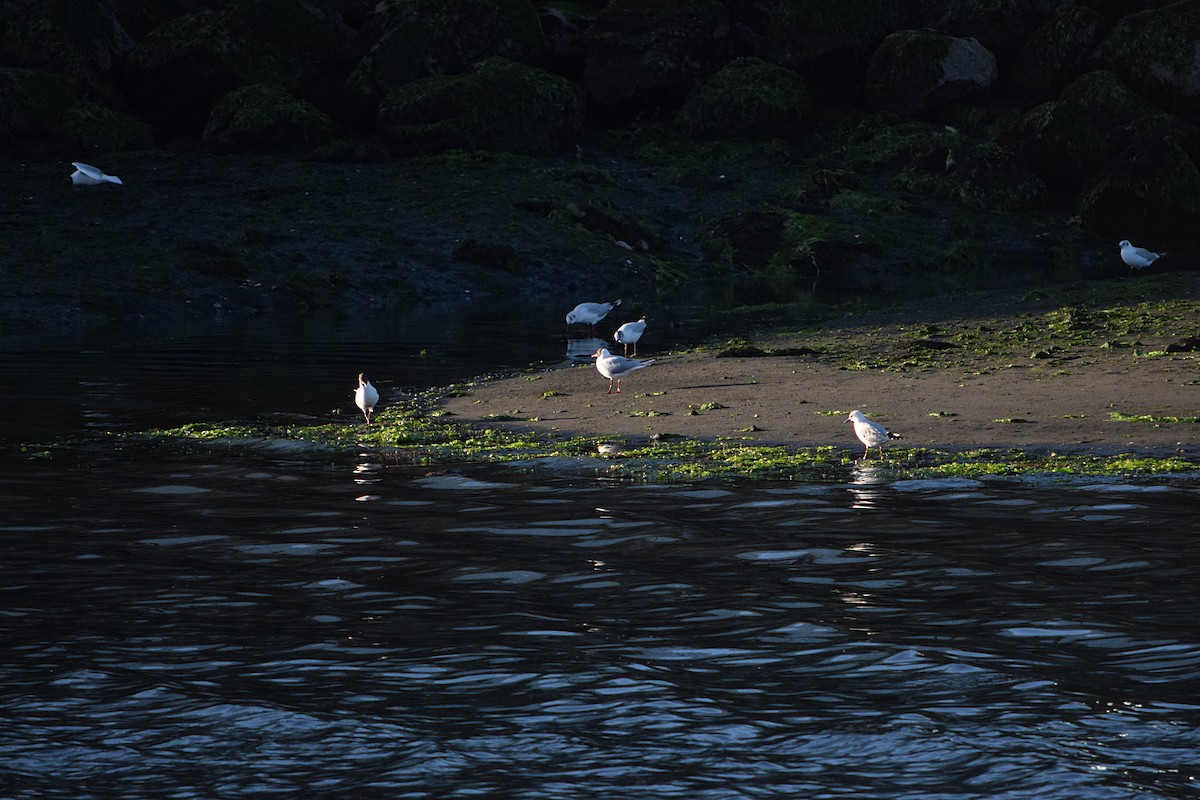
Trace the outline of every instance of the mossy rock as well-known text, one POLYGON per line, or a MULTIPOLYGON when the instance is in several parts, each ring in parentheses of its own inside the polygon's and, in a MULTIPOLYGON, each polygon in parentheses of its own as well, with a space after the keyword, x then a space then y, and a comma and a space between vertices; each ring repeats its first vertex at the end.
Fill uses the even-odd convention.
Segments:
POLYGON ((1038 207, 1044 200, 1048 191, 1044 182, 1018 161, 1010 149, 996 142, 972 139, 954 130, 930 132, 923 147, 909 162, 898 177, 899 184, 910 190, 955 201, 971 209, 982 211, 1015 211, 1038 207))
POLYGON ((1080 201, 1081 218, 1086 228, 1117 241, 1127 238, 1139 242, 1153 242, 1155 248, 1175 247, 1194 243, 1194 232, 1200 223, 1200 172, 1179 143, 1170 138, 1153 137, 1131 146, 1122 152, 1112 167, 1084 192, 1080 201))
POLYGON ((868 105, 913 117, 921 116, 945 104, 985 96, 996 80, 998 73, 995 57, 976 40, 952 37, 933 31, 906 30, 890 34, 875 52, 868 67, 865 88, 865 99, 868 105))
POLYGON ((6 2, 0 13, 0 52, 4 66, 44 70, 64 77, 78 95, 92 97, 111 104, 120 103, 120 95, 113 82, 112 75, 134 47, 133 40, 105 2, 97 0, 78 0, 50 2, 24 0, 20 2, 6 2))
POLYGON ((1005 61, 1009 60, 1028 39, 1054 9, 1069 4, 1068 0, 914 0, 912 12, 918 22, 918 26, 942 31, 952 36, 973 38, 1005 61))
POLYGON ((809 100, 804 81, 797 73, 753 57, 743 57, 730 62, 705 83, 686 103, 676 118, 677 124, 688 134, 702 138, 719 139, 735 137, 761 139, 794 137, 808 108, 809 100))
POLYGON ((48 138, 58 126, 65 110, 77 101, 75 95, 66 79, 58 75, 38 70, 11 68, 0 68, 0 136, 20 140, 35 140, 48 138))
POLYGON ((539 69, 498 57, 483 61, 474 71, 462 75, 432 77, 402 85, 388 95, 380 107, 377 128, 382 141, 399 152, 411 150, 478 149, 505 151, 520 154, 546 154, 564 149, 578 142, 582 124, 582 102, 575 87, 569 81, 539 69))
POLYGON ((333 102, 333 76, 345 74, 341 67, 348 51, 342 32, 327 18, 292 0, 236 0, 219 11, 200 9, 152 30, 138 45, 129 60, 126 71, 127 90, 153 123, 175 134, 202 132, 214 105, 231 90, 248 84, 269 83, 316 102, 333 102))
POLYGON ((95 103, 84 101, 73 104, 64 110, 55 136, 72 152, 99 153, 153 148, 156 144, 154 132, 148 124, 131 115, 115 111, 95 103))
POLYGON ((1128 87, 1116 73, 1108 70, 1094 70, 1080 76, 1063 89, 1058 99, 1089 119, 1096 127, 1107 135, 1116 128, 1130 125, 1143 116, 1161 113, 1158 109, 1128 87))
POLYGON ((204 142, 217 152, 291 152, 313 148, 329 140, 333 126, 329 117, 307 101, 299 99, 279 87, 266 84, 254 84, 230 92, 213 108, 203 135, 204 142))
POLYGON ((730 32, 728 13, 719 0, 663 0, 648 4, 640 0, 613 0, 598 16, 589 29, 587 58, 583 76, 583 84, 590 103, 607 117, 624 120, 639 118, 661 118, 675 113, 698 84, 718 70, 725 60, 725 50, 730 32))
POLYGON ((1200 0, 1182 0, 1164 7, 1123 17, 1101 43, 1091 58, 1090 66, 1113 70, 1139 92, 1168 111, 1179 113, 1200 113, 1200 33, 1200 0))
POLYGON ((356 102, 364 108, 373 108, 389 93, 397 90, 405 83, 434 76, 462 74, 479 61, 498 56, 540 67, 546 60, 546 44, 534 6, 523 0, 384 0, 375 10, 364 29, 372 44, 350 74, 347 85, 356 102))
POLYGON ((1006 138, 1018 160, 1042 179, 1050 190, 1064 196, 1074 196, 1085 183, 1096 177, 1103 168, 1107 166, 1114 154, 1102 133, 1087 116, 1068 103, 1053 101, 1038 106, 1027 113, 1008 134, 1006 138))
POLYGON ((783 0, 773 8, 768 22, 754 40, 755 51, 771 62, 804 74, 810 92, 819 102, 845 103, 848 98, 858 100, 869 61, 882 39, 901 26, 904 14, 903 4, 888 0, 783 0))
POLYGON ((1045 101, 1054 98, 1072 81, 1086 71, 1087 58, 1109 26, 1104 17, 1091 9, 1080 6, 1067 6, 1055 10, 1046 18, 1021 46, 1008 70, 1007 88, 1010 94, 1024 101, 1045 101))
POLYGON ((548 51, 548 68, 552 71, 575 80, 580 80, 586 63, 588 30, 598 15, 599 9, 572 2, 551 2, 538 3, 537 10, 540 26, 545 38, 548 51))

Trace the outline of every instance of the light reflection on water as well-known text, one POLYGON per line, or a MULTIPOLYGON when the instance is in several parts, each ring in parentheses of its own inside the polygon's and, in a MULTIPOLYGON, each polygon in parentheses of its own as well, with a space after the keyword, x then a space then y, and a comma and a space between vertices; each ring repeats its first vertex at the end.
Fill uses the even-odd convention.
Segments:
POLYGON ((0 793, 13 798, 330 796, 431 797, 1183 797, 1197 794, 1194 753, 1200 750, 1200 639, 1196 625, 1195 486, 1020 486, 992 483, 646 485, 483 468, 426 475, 375 464, 238 455, 188 457, 156 447, 66 466, 17 464, 2 468, 5 514, 0 527, 0 628, 7 655, 0 663, 0 793))

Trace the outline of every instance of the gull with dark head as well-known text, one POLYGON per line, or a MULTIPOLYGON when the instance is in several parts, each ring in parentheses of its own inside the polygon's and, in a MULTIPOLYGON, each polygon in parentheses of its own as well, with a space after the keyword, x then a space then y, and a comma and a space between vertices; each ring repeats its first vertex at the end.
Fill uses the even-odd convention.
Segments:
POLYGON ((589 325, 593 336, 595 335, 595 325, 603 319, 614 308, 620 305, 621 300, 617 299, 608 303, 585 302, 578 305, 566 315, 566 325, 585 324, 589 325))
POLYGON ((355 403, 363 413, 368 425, 372 422, 371 418, 374 408, 379 401, 379 393, 365 377, 365 373, 360 373, 358 377, 359 384, 354 393, 355 403))
POLYGON ((859 410, 852 410, 845 421, 853 423, 856 436, 865 445, 864 459, 869 455, 870 447, 879 447, 881 459, 883 455, 882 445, 893 439, 902 439, 900 435, 889 431, 886 427, 879 423, 871 420, 859 410))
POLYGON ((1123 240, 1119 243, 1121 258, 1130 268, 1130 275, 1137 270, 1149 268, 1152 264, 1160 258, 1162 254, 1150 251, 1144 248, 1135 246, 1128 240, 1123 240))
POLYGON ((625 355, 629 356, 629 346, 632 344, 634 348, 633 356, 637 355, 636 345, 642 336, 645 330, 647 322, 644 315, 640 320, 623 324, 616 331, 614 335, 615 340, 623 345, 625 349, 625 355))
POLYGON ((71 176, 71 180, 74 185, 99 185, 107 183, 123 185, 122 180, 115 176, 108 175, 96 167, 80 162, 71 162, 76 170, 71 176))
POLYGON ((596 360, 596 367, 600 374, 610 380, 609 387, 605 394, 613 392, 614 380, 617 394, 621 391, 621 379, 631 373, 655 363, 654 359, 645 360, 633 359, 611 354, 606 348, 600 348, 592 355, 596 360))

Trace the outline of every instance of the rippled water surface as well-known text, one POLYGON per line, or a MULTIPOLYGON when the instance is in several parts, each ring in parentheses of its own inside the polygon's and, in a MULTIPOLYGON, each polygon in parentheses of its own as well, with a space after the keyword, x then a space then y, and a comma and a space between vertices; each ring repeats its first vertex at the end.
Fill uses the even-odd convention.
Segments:
MULTIPOLYGON (((1179 798, 1200 796, 1200 568, 1194 483, 1037 485, 956 481, 882 483, 868 470, 829 484, 640 485, 593 475, 478 467, 430 474, 353 459, 112 447, 37 461, 0 459, 0 796, 8 798, 495 797, 540 798, 1179 798)), ((95 402, 102 419, 182 416, 186 403, 95 402)), ((122 367, 186 395, 187 376, 172 378, 157 356, 122 367)), ((214 415, 230 415, 237 402, 204 382, 214 415)), ((322 397, 295 404, 324 414, 322 397)))

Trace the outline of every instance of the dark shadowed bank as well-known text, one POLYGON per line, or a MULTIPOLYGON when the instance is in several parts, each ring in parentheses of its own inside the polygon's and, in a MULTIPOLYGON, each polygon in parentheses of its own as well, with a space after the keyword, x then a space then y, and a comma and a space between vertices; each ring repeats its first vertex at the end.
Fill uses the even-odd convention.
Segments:
POLYGON ((807 292, 835 299, 890 287, 1019 286, 1120 275, 1119 239, 1171 253, 1155 270, 1192 269, 1192 232, 1200 216, 1199 70, 1200 2, 1016 3, 857 0, 835 4, 805 0, 562 3, 491 0, 143 2, 139 0, 15 1, 0 7, 0 223, 4 230, 0 331, 58 329, 113 319, 304 312, 467 302, 492 294, 559 295, 566 299, 633 293, 663 301, 704 288, 711 302, 737 306, 781 302, 807 292), (126 185, 73 188, 66 179, 75 160, 95 163, 126 185))

